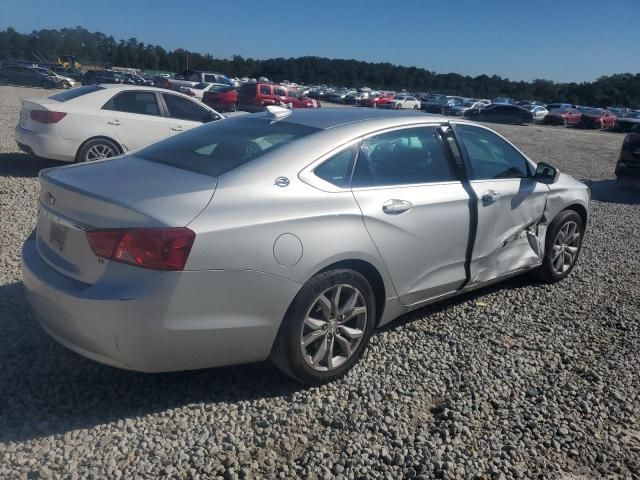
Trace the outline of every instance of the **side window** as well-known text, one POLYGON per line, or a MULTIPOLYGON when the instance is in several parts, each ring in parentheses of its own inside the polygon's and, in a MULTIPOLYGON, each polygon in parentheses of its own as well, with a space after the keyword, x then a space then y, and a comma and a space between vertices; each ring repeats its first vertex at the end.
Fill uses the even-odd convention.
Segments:
POLYGON ((195 102, 175 95, 162 93, 163 98, 167 106, 171 118, 185 120, 200 122, 204 122, 210 111, 199 105, 195 102))
POLYGON ((276 95, 279 96, 286 96, 286 92, 284 88, 280 87, 276 87, 275 92, 276 95))
POLYGON ((261 85, 260 88, 260 94, 263 95, 271 95, 271 87, 267 85, 261 85))
POLYGON ((469 174, 471 180, 511 178, 522 178, 531 175, 527 160, 517 150, 504 140, 489 130, 469 125, 458 125, 456 130, 468 154, 472 170, 469 174))
POLYGON ((356 145, 353 146, 334 155, 325 161, 319 166, 314 169, 315 175, 330 183, 339 187, 348 187, 352 169, 353 163, 357 149, 356 145))
POLYGON ((357 187, 416 184, 435 182, 450 181, 455 179, 442 144, 434 127, 416 127, 384 133, 370 138, 364 141, 356 165, 352 186, 357 187))
POLYGON ((140 91, 126 91, 118 94, 110 99, 101 109, 138 114, 160 116, 160 112, 155 93, 140 91))

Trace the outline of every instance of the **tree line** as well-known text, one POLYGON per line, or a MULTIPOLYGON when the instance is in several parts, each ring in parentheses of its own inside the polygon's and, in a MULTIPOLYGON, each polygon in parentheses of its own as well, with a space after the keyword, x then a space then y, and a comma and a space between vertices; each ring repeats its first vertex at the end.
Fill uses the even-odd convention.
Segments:
POLYGON ((119 40, 100 32, 91 32, 81 27, 56 29, 45 29, 23 34, 10 27, 0 33, 0 59, 37 61, 38 57, 54 63, 60 55, 75 55, 83 65, 106 65, 178 72, 189 69, 219 71, 231 76, 255 78, 265 76, 276 81, 288 80, 299 83, 357 87, 364 86, 380 89, 443 93, 468 97, 490 98, 505 96, 520 99, 535 99, 547 102, 562 101, 580 105, 640 107, 640 73, 621 73, 601 77, 592 82, 562 83, 539 79, 530 82, 514 81, 495 75, 482 75, 474 77, 452 73, 438 73, 421 68, 400 66, 389 63, 373 63, 354 60, 334 59, 315 57, 279 58, 260 60, 235 55, 231 58, 216 58, 210 54, 193 53, 181 48, 169 51, 158 45, 145 44, 135 38, 119 40))

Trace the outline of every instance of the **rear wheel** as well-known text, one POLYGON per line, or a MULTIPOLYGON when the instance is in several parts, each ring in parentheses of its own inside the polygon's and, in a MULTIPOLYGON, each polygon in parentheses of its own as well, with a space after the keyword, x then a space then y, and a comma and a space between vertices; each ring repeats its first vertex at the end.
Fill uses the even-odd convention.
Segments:
POLYGON ((61 83, 61 87, 64 89, 68 89, 72 87, 68 81, 62 81, 61 83))
POLYGON ((271 358, 275 365, 290 377, 304 384, 322 384, 339 378, 355 365, 365 350, 374 326, 376 316, 373 291, 367 280, 356 271, 345 269, 336 269, 316 275, 304 285, 292 303, 282 323, 272 351, 271 358))
POLYGON ((543 280, 549 282, 556 282, 562 280, 570 274, 576 263, 581 250, 584 231, 584 225, 582 219, 578 213, 572 210, 565 210, 559 214, 551 223, 548 227, 545 242, 545 252, 542 264, 538 272, 538 276, 543 280))
POLYGON ((111 140, 103 138, 97 138, 99 139, 88 140, 79 150, 75 161, 78 163, 88 162, 113 157, 119 155, 121 152, 119 147, 111 140))

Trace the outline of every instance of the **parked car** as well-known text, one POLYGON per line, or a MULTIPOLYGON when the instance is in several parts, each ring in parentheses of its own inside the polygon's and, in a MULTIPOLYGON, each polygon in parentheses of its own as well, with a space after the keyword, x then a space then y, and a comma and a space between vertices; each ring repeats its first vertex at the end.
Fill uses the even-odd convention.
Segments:
POLYGON ((522 107, 535 106, 547 107, 544 103, 538 101, 532 100, 520 100, 522 101, 517 101, 515 104, 522 107))
POLYGON ((237 105, 239 110, 250 112, 257 112, 263 110, 266 106, 273 105, 289 105, 293 108, 318 108, 322 105, 314 99, 303 97, 294 89, 283 86, 270 83, 263 83, 260 82, 243 84, 238 90, 238 94, 237 105))
POLYGON ((383 105, 384 108, 389 108, 398 110, 405 109, 419 110, 422 103, 413 96, 401 95, 396 95, 392 100, 383 105))
POLYGON ((455 106, 457 103, 455 102, 449 97, 445 95, 432 95, 425 101, 421 102, 421 109, 427 113, 431 113, 442 114, 446 108, 455 106))
POLYGON ((543 122, 544 124, 555 125, 573 125, 577 124, 582 113, 580 110, 573 108, 559 108, 550 110, 548 114, 544 117, 543 122))
POLYGON ((270 359, 287 374, 305 384, 325 383, 343 375, 361 358, 373 331, 400 315, 434 301, 474 290, 509 276, 534 271, 548 283, 563 280, 570 274, 579 256, 589 216, 589 192, 585 185, 545 163, 536 164, 500 135, 485 127, 456 121, 454 136, 446 118, 381 111, 374 116, 365 109, 289 110, 271 106, 267 112, 216 122, 118 158, 69 168, 51 168, 40 173, 40 212, 36 231, 25 241, 22 253, 23 282, 27 298, 47 333, 66 347, 99 362, 126 369, 155 372, 202 368, 270 359), (465 162, 457 162, 440 138, 466 156, 465 162))
POLYGON ((38 67, 33 67, 34 70, 38 72, 51 77, 55 77, 55 82, 58 83, 59 87, 65 89, 74 87, 80 85, 81 83, 77 81, 70 77, 66 77, 46 68, 38 67))
POLYGON ((108 70, 89 70, 83 75, 82 84, 85 85, 112 84, 125 84, 125 77, 119 72, 108 70))
MULTIPOLYGON (((189 96, 202 100, 205 92, 212 88, 219 87, 221 85, 204 82, 200 82, 190 87, 181 87, 179 91, 189 96)), ((229 88, 235 88, 229 86, 229 88)))
POLYGON ((615 126, 616 120, 616 116, 608 110, 596 108, 591 109, 587 109, 583 111, 579 121, 577 122, 576 126, 582 128, 610 128, 615 126))
POLYGON ((204 92, 202 100, 205 104, 218 111, 227 112, 237 110, 238 97, 238 92, 235 87, 227 86, 217 86, 204 92))
POLYGON ((342 89, 334 92, 330 94, 327 98, 327 100, 332 102, 335 103, 345 103, 345 100, 346 96, 350 95, 354 95, 358 92, 354 90, 342 89))
POLYGON ((105 84, 79 87, 55 94, 49 97, 22 100, 19 123, 15 130, 15 137, 20 150, 45 158, 71 162, 83 162, 115 156, 201 125, 224 117, 209 107, 183 94, 150 87, 105 84))
POLYGON ((550 112, 543 106, 536 105, 530 104, 531 105, 520 106, 523 108, 531 112, 533 116, 533 122, 543 122, 545 118, 550 112))
POLYGON ((631 112, 621 117, 616 117, 616 122, 615 126, 616 130, 620 131, 625 132, 631 131, 635 126, 640 125, 640 112, 631 112))
POLYGON ((149 86, 153 86, 153 82, 135 73, 125 72, 121 72, 122 76, 126 79, 124 83, 135 85, 149 86))
POLYGON ((618 187, 622 189, 628 189, 640 186, 640 124, 635 124, 631 129, 629 133, 625 136, 615 171, 618 187))
POLYGON ((452 106, 448 106, 443 108, 443 113, 447 115, 458 116, 465 116, 465 112, 474 109, 480 109, 486 106, 480 102, 476 100, 468 99, 461 103, 452 106))
POLYGON ((225 75, 220 73, 210 72, 196 71, 188 70, 172 79, 167 79, 166 87, 180 92, 182 87, 192 87, 197 84, 202 83, 207 83, 216 84, 222 86, 238 86, 230 79, 225 75))
POLYGON ((474 120, 486 122, 508 123, 519 124, 532 123, 534 119, 533 114, 529 111, 516 105, 504 104, 493 104, 478 110, 474 109, 470 109, 467 116, 474 120))
POLYGON ((366 99, 361 102, 362 106, 373 108, 381 107, 393 100, 394 96, 393 94, 385 92, 381 92, 376 95, 371 95, 366 99))
POLYGON ((24 86, 33 86, 47 88, 66 88, 60 77, 54 75, 44 74, 43 69, 39 69, 17 65, 0 66, 0 85, 8 85, 8 84, 24 86))

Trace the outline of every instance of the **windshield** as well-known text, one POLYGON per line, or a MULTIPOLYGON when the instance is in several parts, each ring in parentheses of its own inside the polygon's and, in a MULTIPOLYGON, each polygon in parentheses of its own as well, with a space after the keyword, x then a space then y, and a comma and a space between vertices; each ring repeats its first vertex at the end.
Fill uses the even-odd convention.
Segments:
POLYGON ((640 119, 640 112, 631 112, 624 116, 623 118, 627 118, 640 119))
POLYGON ((319 130, 315 128, 281 121, 274 122, 269 119, 255 117, 226 120, 206 125, 154 144, 138 152, 137 157, 147 160, 211 176, 218 176, 235 168, 296 140, 319 130))
POLYGON ((201 82, 203 83, 198 83, 190 88, 194 89, 201 90, 205 88, 210 84, 208 83, 207 83, 201 82))

